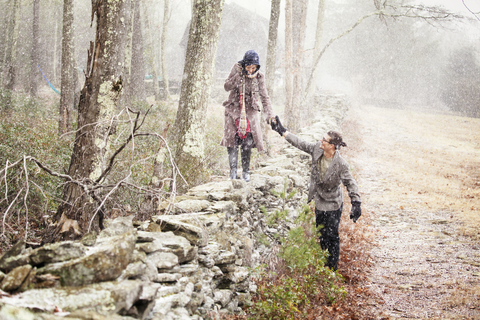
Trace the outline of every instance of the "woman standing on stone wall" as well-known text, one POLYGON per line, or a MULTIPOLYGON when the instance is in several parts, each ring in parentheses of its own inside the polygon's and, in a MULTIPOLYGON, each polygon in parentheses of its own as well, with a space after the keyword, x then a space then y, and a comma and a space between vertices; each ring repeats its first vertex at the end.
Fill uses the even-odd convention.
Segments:
POLYGON ((260 107, 257 100, 260 98, 268 124, 274 117, 269 96, 266 87, 264 74, 259 72, 260 66, 258 54, 253 50, 248 50, 241 61, 236 62, 224 84, 224 89, 230 92, 227 100, 223 103, 225 110, 224 135, 220 145, 227 147, 230 169, 230 179, 237 179, 238 147, 241 149, 242 179, 248 182, 250 179, 250 175, 249 171, 252 148, 256 148, 260 152, 264 150, 260 119, 259 120, 260 107))

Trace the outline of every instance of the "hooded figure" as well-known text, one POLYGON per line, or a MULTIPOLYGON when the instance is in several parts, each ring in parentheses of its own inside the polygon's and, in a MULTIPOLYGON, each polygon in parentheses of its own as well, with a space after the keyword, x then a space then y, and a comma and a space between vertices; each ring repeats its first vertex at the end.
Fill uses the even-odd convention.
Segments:
POLYGON ((220 145, 227 147, 230 167, 230 179, 237 179, 238 146, 241 150, 242 174, 242 179, 248 182, 250 178, 249 170, 251 153, 251 148, 256 148, 260 152, 264 151, 263 139, 259 114, 261 111, 258 101, 260 99, 269 124, 274 117, 270 99, 267 92, 264 74, 259 72, 260 67, 259 56, 254 50, 249 50, 245 54, 242 60, 238 61, 232 68, 230 73, 224 84, 224 89, 229 92, 229 96, 227 100, 222 103, 225 108, 224 134, 220 145))

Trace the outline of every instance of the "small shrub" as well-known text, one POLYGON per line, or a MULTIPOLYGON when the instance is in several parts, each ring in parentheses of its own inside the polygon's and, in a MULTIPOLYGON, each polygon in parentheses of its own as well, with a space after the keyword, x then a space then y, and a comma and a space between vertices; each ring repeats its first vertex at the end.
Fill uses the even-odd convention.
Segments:
MULTIPOLYGON (((257 282, 258 290, 253 303, 247 310, 248 319, 307 319, 312 309, 319 300, 329 304, 334 304, 345 297, 347 292, 341 285, 342 279, 341 275, 324 266, 326 259, 326 253, 317 242, 313 214, 309 207, 305 206, 296 221, 299 226, 290 230, 287 237, 282 240, 279 256, 282 260, 281 269, 267 273, 266 269, 261 272, 257 282)), ((287 195, 283 193, 283 200, 287 195)))

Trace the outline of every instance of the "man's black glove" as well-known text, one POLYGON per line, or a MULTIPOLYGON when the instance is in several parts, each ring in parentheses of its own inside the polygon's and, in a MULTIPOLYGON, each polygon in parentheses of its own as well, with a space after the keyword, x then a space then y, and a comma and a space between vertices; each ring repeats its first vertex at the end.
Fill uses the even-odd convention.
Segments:
POLYGON ((352 206, 350 214, 350 217, 353 221, 355 223, 361 215, 361 202, 357 201, 353 201, 351 202, 352 206))
POLYGON ((278 115, 277 115, 274 120, 273 120, 270 122, 272 129, 273 130, 277 132, 282 136, 287 131, 283 126, 281 123, 279 118, 278 115))

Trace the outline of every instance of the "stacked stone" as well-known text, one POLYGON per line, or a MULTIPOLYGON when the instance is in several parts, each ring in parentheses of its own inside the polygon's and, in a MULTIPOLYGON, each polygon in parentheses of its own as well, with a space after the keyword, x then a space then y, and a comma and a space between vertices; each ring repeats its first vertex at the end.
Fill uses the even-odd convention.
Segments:
MULTIPOLYGON (((305 203, 309 170, 309 157, 286 143, 280 155, 267 161, 252 173, 250 183, 240 180, 228 180, 210 183, 192 188, 184 195, 176 197, 174 202, 163 202, 160 207, 164 214, 158 215, 143 223, 135 223, 132 216, 107 221, 107 228, 97 235, 89 233, 79 242, 65 241, 32 249, 21 240, 0 258, 0 319, 177 319, 204 319, 218 313, 242 313, 242 307, 249 303, 256 290, 254 268, 269 258, 274 259, 276 243, 293 227, 297 211, 305 203), (275 226, 268 226, 265 221, 268 214, 287 208, 289 214, 287 219, 275 226), (284 200, 277 194, 298 190, 292 199, 284 200), (269 242, 258 240, 261 236, 269 242)), ((311 126, 298 135, 309 141, 319 140, 327 130, 336 129, 347 110, 346 99, 341 96, 326 96, 322 99, 319 115, 313 118, 311 126)))

